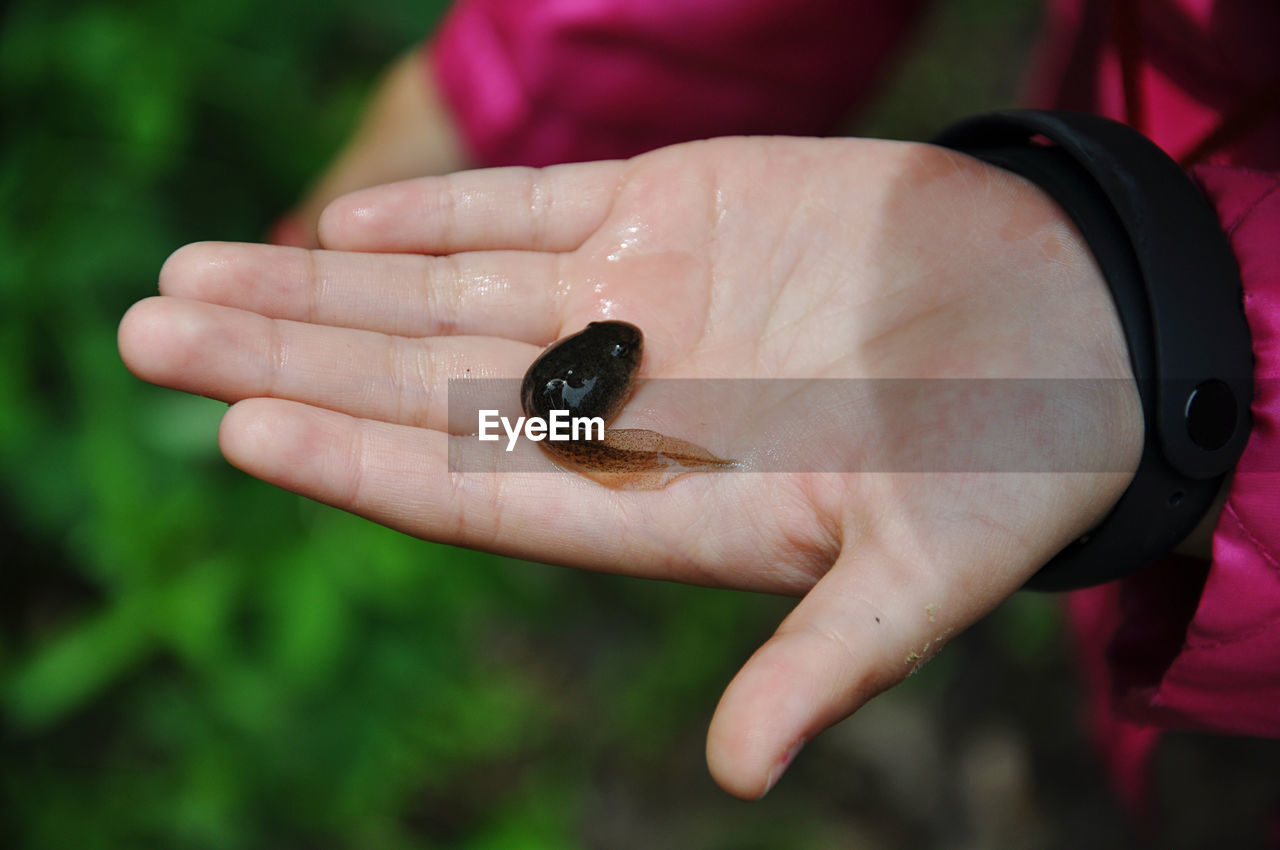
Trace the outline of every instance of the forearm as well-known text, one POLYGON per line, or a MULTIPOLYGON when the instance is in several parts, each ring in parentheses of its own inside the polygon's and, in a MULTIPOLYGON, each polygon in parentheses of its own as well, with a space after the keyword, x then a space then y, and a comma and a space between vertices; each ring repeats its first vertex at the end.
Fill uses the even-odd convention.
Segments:
POLYGON ((470 162, 459 137, 455 122, 440 96, 432 73, 421 49, 415 49, 392 64, 383 76, 351 136, 340 153, 307 193, 290 217, 294 238, 280 240, 316 246, 315 225, 323 208, 335 198, 354 190, 415 177, 448 173, 469 167, 470 162))

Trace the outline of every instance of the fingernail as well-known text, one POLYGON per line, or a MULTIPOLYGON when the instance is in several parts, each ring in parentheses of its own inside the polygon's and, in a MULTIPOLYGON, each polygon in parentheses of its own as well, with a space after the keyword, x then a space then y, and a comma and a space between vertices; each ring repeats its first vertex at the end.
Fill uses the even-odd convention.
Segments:
POLYGON ((764 792, 760 796, 765 797, 784 773, 806 743, 806 739, 801 737, 789 747, 769 771, 764 792))

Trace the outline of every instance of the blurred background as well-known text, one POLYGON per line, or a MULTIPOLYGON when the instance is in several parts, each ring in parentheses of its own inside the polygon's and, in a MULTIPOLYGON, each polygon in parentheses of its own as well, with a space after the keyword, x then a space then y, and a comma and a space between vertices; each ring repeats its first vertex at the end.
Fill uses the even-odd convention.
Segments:
MULTIPOLYGON (((115 353, 115 326, 129 304, 154 292, 161 262, 179 245, 201 239, 258 240, 337 149, 380 69, 427 34, 445 3, 402 0, 181 3, 18 0, 7 5, 0 34, 0 848, 708 848, 1253 847, 1278 823, 1275 743, 1174 735, 1156 760, 1156 821, 1135 827, 1114 802, 1080 725, 1080 695, 1052 598, 1022 593, 944 652, 918 675, 811 745, 765 802, 745 805, 717 791, 702 761, 705 728, 724 684, 792 605, 786 600, 577 573, 426 544, 271 488, 228 467, 217 451, 214 432, 225 405, 148 386, 128 375, 115 353)), ((858 131, 920 139, 959 115, 1016 103, 1018 74, 1039 22, 1035 0, 955 0, 940 3, 916 37, 916 47, 858 131)))

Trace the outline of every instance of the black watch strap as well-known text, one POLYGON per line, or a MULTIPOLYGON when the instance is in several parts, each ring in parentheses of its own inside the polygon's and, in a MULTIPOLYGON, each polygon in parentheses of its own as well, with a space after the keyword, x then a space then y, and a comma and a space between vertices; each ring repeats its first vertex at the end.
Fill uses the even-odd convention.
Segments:
POLYGON ((1083 113, 1017 110, 985 114, 964 120, 944 130, 933 141, 1021 175, 1044 189, 1070 216, 1089 245, 1108 284, 1124 328, 1146 422, 1146 436, 1139 467, 1128 489, 1105 519, 1087 535, 1064 549, 1027 583, 1032 589, 1063 590, 1103 583, 1147 567, 1172 550, 1199 522, 1217 494, 1224 476, 1240 460, 1250 429, 1253 359, 1238 268, 1214 210, 1182 169, 1151 141, 1123 124, 1083 113))

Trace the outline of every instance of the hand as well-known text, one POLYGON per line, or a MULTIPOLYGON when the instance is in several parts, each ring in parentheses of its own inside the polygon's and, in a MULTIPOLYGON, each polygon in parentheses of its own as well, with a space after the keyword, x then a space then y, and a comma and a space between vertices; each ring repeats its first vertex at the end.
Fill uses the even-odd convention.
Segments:
MULTIPOLYGON (((626 162, 472 172, 391 185, 348 195, 328 207, 319 222, 324 251, 203 243, 178 250, 161 271, 161 297, 136 304, 120 325, 120 349, 128 367, 145 380, 234 402, 218 434, 226 458, 254 476, 420 537, 549 562, 680 581, 804 595, 794 610, 728 686, 708 733, 708 765, 725 790, 748 799, 765 794, 802 743, 912 672, 949 638, 1004 600, 1059 549, 1103 517, 1126 487, 1141 451, 1143 422, 1119 321, 1091 256, 1060 210, 1035 187, 998 169, 930 146, 858 140, 730 139, 672 147, 626 162), (658 492, 617 492, 568 472, 468 476, 447 471, 444 392, 449 377, 520 376, 544 345, 601 317, 625 318, 647 331, 645 377, 1114 377, 1125 390, 1052 421, 1053 439, 1104 473, 734 473, 689 475, 658 492)), ((868 440, 909 433, 923 415, 959 446, 984 424, 983 415, 935 396, 902 403, 888 396, 863 419, 868 440)), ((735 454, 750 445, 709 445, 735 454)), ((786 411, 802 427, 806 408, 786 411)))

